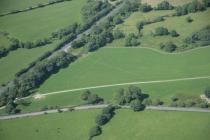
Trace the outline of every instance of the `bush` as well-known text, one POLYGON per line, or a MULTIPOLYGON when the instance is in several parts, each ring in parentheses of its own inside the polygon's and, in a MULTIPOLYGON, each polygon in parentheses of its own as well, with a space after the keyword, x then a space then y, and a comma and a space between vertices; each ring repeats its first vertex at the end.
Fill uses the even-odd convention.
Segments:
POLYGON ((132 33, 128 35, 125 40, 125 46, 137 46, 141 43, 138 41, 138 37, 134 34, 132 33))
POLYGON ((189 24, 190 23, 194 20, 189 16, 187 18, 186 16, 186 20, 189 24))
POLYGON ((205 96, 208 98, 210 98, 210 87, 207 87, 204 92, 205 96))
POLYGON ((109 120, 106 115, 102 114, 101 114, 97 116, 95 122, 100 126, 106 124, 108 121, 109 120))
POLYGON ((166 1, 163 1, 157 5, 158 6, 154 9, 157 10, 172 10, 174 8, 169 2, 165 0, 166 1))
POLYGON ((151 5, 145 4, 141 4, 139 7, 139 11, 144 12, 148 12, 152 10, 152 9, 151 5))
POLYGON ((140 111, 144 110, 145 106, 143 105, 139 99, 134 99, 136 100, 132 100, 131 103, 131 107, 136 113, 136 111, 140 111))
POLYGON ((178 101, 177 104, 178 107, 185 107, 186 106, 184 102, 182 101, 178 101))
POLYGON ((155 36, 159 36, 168 35, 169 33, 167 28, 161 27, 157 27, 155 30, 155 36))
POLYGON ((95 94, 92 94, 91 91, 88 90, 84 91, 85 92, 81 95, 81 99, 87 101, 88 104, 97 104, 103 102, 103 99, 97 96, 99 95, 95 94))
POLYGON ((91 140, 92 137, 100 135, 102 133, 101 128, 100 126, 94 126, 94 127, 90 129, 89 133, 89 137, 91 140))
POLYGON ((156 106, 161 105, 163 105, 163 103, 160 99, 156 99, 152 101, 152 105, 156 106))
POLYGON ((119 30, 115 30, 113 35, 114 37, 114 39, 119 39, 125 37, 124 33, 122 32, 124 31, 119 30))
POLYGON ((177 46, 171 42, 167 42, 166 44, 160 44, 160 49, 161 49, 167 52, 174 52, 176 50, 177 46))
POLYGON ((170 33, 172 37, 178 37, 180 35, 174 30, 173 29, 170 33))

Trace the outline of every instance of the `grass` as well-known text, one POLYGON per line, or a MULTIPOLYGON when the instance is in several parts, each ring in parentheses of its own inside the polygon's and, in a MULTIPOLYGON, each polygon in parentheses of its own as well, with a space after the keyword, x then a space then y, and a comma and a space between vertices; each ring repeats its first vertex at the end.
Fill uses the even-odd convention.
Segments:
POLYGON ((1 34, 0 35, 0 49, 1 47, 4 48, 8 48, 10 43, 10 40, 5 36, 1 34))
POLYGON ((0 3, 0 13, 4 13, 9 12, 15 10, 20 10, 25 9, 29 7, 33 7, 39 5, 37 4, 41 3, 43 4, 48 3, 49 0, 20 0, 22 1, 16 0, 1 0, 0 3))
POLYGON ((55 31, 68 26, 76 22, 81 23, 82 23, 81 9, 84 4, 85 4, 86 0, 75 0, 71 1, 60 3, 42 8, 22 13, 0 17, 0 31, 8 32, 10 35, 23 41, 33 41, 47 37, 48 37, 52 34, 51 33, 55 31))
POLYGON ((32 49, 23 49, 21 48, 17 50, 13 51, 10 52, 7 56, 0 59, 0 84, 6 83, 7 82, 13 79, 16 73, 20 70, 27 67, 30 63, 34 61, 39 57, 46 52, 51 50, 57 46, 55 45, 59 42, 57 41, 56 41, 52 44, 50 44, 46 46, 32 49))
POLYGON ((210 114, 208 113, 184 112, 175 112, 147 111, 136 113, 130 110, 125 109, 123 110, 119 110, 111 121, 107 125, 103 126, 103 131, 102 135, 94 138, 94 140, 135 140, 139 139, 148 140, 191 140, 208 140, 210 137, 209 128, 210 130, 210 118, 209 120, 210 114))
POLYGON ((0 135, 1 139, 8 140, 37 140, 37 139, 41 140, 45 140, 49 139, 52 140, 56 140, 60 139, 65 140, 69 139, 74 140, 87 140, 88 136, 89 130, 93 125, 94 127, 94 119, 99 112, 101 110, 84 110, 82 111, 70 112, 51 114, 34 117, 20 118, 21 119, 10 120, 0 121, 0 135))
MULTIPOLYGON (((168 2, 174 6, 178 6, 183 5, 187 3, 194 1, 192 0, 167 0, 168 2)), ((144 3, 151 4, 149 5, 155 6, 161 2, 165 0, 141 0, 143 4, 144 3)))
MULTIPOLYGON (((183 40, 195 32, 210 24, 210 7, 209 9, 203 12, 192 13, 184 16, 177 17, 177 16, 165 18, 165 21, 155 23, 144 26, 144 29, 142 30, 143 36, 138 40, 141 42, 140 46, 143 47, 150 47, 159 48, 159 44, 161 43, 165 43, 170 41, 173 42, 179 47, 183 44, 183 40), (174 30, 178 31, 179 37, 171 37, 170 35, 166 36, 159 36, 153 37, 150 32, 154 32, 157 27, 164 27, 168 29, 169 31, 174 30), (189 16, 193 19, 193 23, 188 23, 185 19, 189 16)), ((157 17, 173 13, 175 11, 166 11, 162 10, 164 11, 154 11, 147 13, 145 13, 137 12, 133 14, 122 24, 117 26, 117 29, 122 30, 127 34, 132 33, 138 33, 138 31, 136 27, 136 23, 140 21, 149 20, 153 19, 157 17)), ((117 47, 123 47, 124 45, 125 40, 123 39, 119 39, 121 40, 117 40, 112 43, 111 43, 106 46, 117 47)))
POLYGON ((175 54, 164 54, 147 49, 143 48, 129 49, 123 48, 119 49, 107 48, 103 48, 105 49, 98 50, 97 53, 90 53, 89 55, 78 60, 67 68, 62 70, 57 74, 52 76, 40 87, 39 92, 43 93, 48 92, 70 89, 77 88, 109 84, 123 83, 139 81, 159 80, 179 78, 200 76, 209 75, 210 66, 209 57, 210 48, 205 48, 185 53, 175 54))

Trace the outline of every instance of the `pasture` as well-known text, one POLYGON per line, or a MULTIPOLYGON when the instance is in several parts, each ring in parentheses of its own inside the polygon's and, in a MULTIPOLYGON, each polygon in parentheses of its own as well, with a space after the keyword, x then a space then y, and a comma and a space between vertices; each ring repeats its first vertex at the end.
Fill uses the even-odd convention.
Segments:
POLYGON ((36 40, 45 38, 50 36, 52 32, 53 32, 66 27, 76 22, 78 23, 82 23, 82 17, 80 12, 83 5, 85 4, 86 0, 73 0, 66 2, 60 3, 53 5, 48 6, 43 8, 37 9, 30 11, 2 17, 0 17, 0 31, 3 31, 8 33, 12 36, 22 41, 34 41, 36 40))
POLYGON ((148 140, 204 140, 208 140, 210 137, 209 131, 210 127, 210 118, 209 120, 210 114, 208 113, 184 112, 175 112, 153 111, 145 111, 137 113, 130 110, 118 110, 116 114, 112 120, 108 124, 103 127, 103 131, 102 135, 94 138, 94 140, 135 140, 139 139, 148 140))
MULTIPOLYGON (((150 47, 159 48, 159 44, 161 43, 165 43, 170 41, 173 42, 179 47, 183 44, 183 40, 189 36, 193 33, 198 31, 206 26, 210 24, 210 9, 207 10, 203 12, 193 13, 184 16, 176 17, 178 16, 170 17, 166 17, 164 21, 151 24, 147 25, 145 25, 142 31, 143 35, 139 40, 141 44, 139 45, 142 47, 150 47), (164 27, 168 29, 169 31, 174 30, 176 30, 179 35, 178 37, 171 37, 170 35, 166 36, 152 36, 151 33, 154 32, 157 27, 164 27), (193 20, 193 22, 189 23, 186 20, 187 16, 188 18, 190 16, 193 20)), ((148 13, 144 13, 138 12, 134 13, 127 19, 126 19, 124 23, 117 26, 116 29, 122 30, 126 35, 130 33, 134 33, 138 34, 138 31, 136 27, 137 22, 155 19, 153 18, 158 17, 170 14, 174 12, 173 10, 167 10, 169 11, 162 10, 164 11, 152 11, 148 13)), ((121 40, 116 40, 113 42, 107 45, 107 46, 116 47, 123 47, 124 45, 125 40, 123 39, 119 39, 121 40)))
POLYGON ((36 139, 43 140, 48 140, 46 139, 56 140, 60 139, 65 140, 69 139, 76 140, 87 140, 88 136, 89 130, 93 125, 94 127, 94 120, 95 116, 99 113, 100 110, 84 110, 82 111, 59 113, 44 115, 40 116, 23 118, 12 120, 10 120, 0 121, 0 135, 1 139, 8 140, 38 140, 36 139))
MULTIPOLYGON (((169 2, 174 6, 178 6, 183 5, 187 3, 194 1, 192 0, 166 0, 169 2)), ((161 2, 165 0, 141 0, 142 3, 146 3, 153 6, 154 7, 161 2)))

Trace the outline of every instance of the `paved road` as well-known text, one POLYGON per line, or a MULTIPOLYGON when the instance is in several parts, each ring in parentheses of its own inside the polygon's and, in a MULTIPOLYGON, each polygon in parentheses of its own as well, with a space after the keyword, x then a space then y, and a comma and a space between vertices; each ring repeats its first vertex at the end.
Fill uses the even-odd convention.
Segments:
MULTIPOLYGON (((210 113, 210 109, 193 108, 186 108, 172 107, 156 106, 147 106, 146 109, 151 110, 168 111, 175 111, 192 112, 201 112, 210 113)), ((56 113, 58 113, 58 110, 56 109, 52 110, 51 110, 36 112, 28 113, 12 115, 2 116, 0 116, 0 120, 3 120, 12 119, 25 117, 36 116, 47 114, 56 113)), ((80 110, 95 109, 104 108, 108 106, 108 104, 102 104, 100 105, 87 105, 74 107, 74 110, 80 110)), ((69 111, 69 108, 65 108, 61 109, 62 111, 63 112, 69 111)), ((128 106, 120 106, 123 108, 131 108, 128 106)))

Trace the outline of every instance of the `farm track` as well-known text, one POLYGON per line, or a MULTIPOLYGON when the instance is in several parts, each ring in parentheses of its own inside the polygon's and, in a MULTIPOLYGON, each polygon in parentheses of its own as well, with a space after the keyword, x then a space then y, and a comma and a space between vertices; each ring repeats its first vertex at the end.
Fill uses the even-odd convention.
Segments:
MULTIPOLYGON (((197 112, 210 113, 210 111, 209 109, 193 108, 187 108, 173 107, 157 106, 147 106, 146 109, 149 110, 167 111, 174 111, 191 112, 197 112)), ((15 118, 29 117, 42 115, 47 114, 58 113, 58 109, 53 109, 55 110, 51 110, 36 112, 26 113, 13 115, 1 116, 0 115, 0 120, 17 119, 15 118)), ((71 108, 71 109, 76 110, 82 110, 95 109, 99 109, 104 108, 108 106, 108 104, 101 104, 97 105, 87 105, 79 106, 71 108)), ((62 112, 66 112, 69 111, 69 108, 64 108, 59 110, 62 112)), ((119 106, 122 108, 130 108, 130 106, 119 106)))

